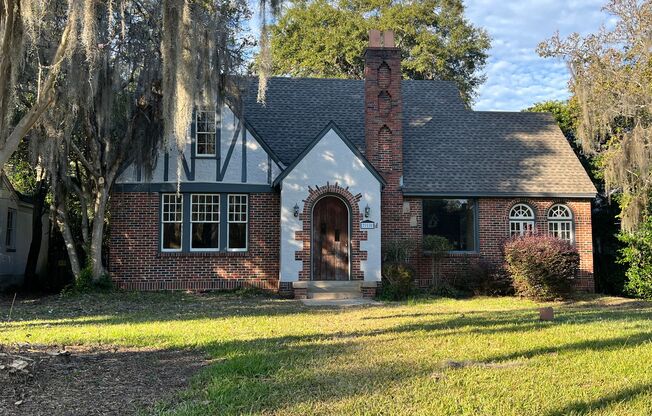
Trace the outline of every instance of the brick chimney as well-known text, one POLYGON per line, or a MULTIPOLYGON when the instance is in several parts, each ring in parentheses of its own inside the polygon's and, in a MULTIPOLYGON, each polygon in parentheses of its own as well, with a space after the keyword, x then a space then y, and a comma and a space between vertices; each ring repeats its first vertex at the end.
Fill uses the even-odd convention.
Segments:
POLYGON ((400 49, 395 46, 394 35, 392 31, 381 32, 377 30, 371 30, 369 34, 369 45, 365 52, 365 134, 366 156, 373 165, 385 178, 389 186, 399 185, 402 169, 402 109, 401 86, 401 58, 400 49))
POLYGON ((395 46, 394 35, 392 31, 381 32, 373 29, 369 34, 369 45, 365 52, 365 136, 366 156, 387 182, 381 194, 381 232, 382 244, 399 239, 411 238, 408 234, 413 230, 410 226, 410 212, 404 208, 404 201, 401 187, 403 172, 403 154, 401 76, 401 58, 400 49, 395 46))

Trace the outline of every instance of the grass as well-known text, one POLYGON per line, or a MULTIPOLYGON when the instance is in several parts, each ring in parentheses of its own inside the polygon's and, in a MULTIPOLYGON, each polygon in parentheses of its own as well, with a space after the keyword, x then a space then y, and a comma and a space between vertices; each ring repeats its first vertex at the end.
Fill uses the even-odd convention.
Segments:
MULTIPOLYGON (((0 324, 0 343, 81 344, 106 344, 168 348, 202 348, 215 359, 212 365, 196 377, 178 404, 156 408, 157 413, 179 415, 232 414, 304 414, 515 415, 652 415, 652 304, 616 298, 596 297, 577 302, 553 304, 557 314, 555 322, 538 322, 535 303, 511 298, 435 299, 351 309, 307 308, 294 301, 214 295, 120 293, 48 298, 17 303, 11 322, 0 324)), ((11 301, 1 301, 0 314, 4 323, 11 301)))

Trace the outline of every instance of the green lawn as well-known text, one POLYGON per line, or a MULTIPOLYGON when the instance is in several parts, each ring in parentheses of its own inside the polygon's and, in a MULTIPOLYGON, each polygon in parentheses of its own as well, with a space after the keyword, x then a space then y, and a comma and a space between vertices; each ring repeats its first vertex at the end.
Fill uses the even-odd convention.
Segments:
MULTIPOLYGON (((14 307, 12 322, 0 324, 0 343, 85 344, 107 344, 169 348, 202 348, 215 358, 213 364, 197 376, 179 404, 158 410, 167 414, 194 415, 217 414, 358 414, 551 415, 584 414, 607 415, 652 415, 652 304, 616 298, 593 298, 580 302, 554 305, 558 318, 553 322, 538 322, 535 303, 510 298, 438 299, 351 309, 307 308, 293 301, 213 295, 157 294, 124 293, 22 302, 14 307)), ((8 310, 8 301, 0 304, 3 323, 8 310)))

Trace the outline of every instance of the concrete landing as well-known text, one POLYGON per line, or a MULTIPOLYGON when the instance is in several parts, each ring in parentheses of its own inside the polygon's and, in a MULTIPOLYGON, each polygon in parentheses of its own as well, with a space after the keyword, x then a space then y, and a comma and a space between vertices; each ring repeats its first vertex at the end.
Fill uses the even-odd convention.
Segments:
POLYGON ((302 299, 303 304, 307 306, 313 306, 317 307, 326 306, 349 307, 355 306, 374 305, 381 305, 381 303, 372 299, 361 298, 337 299, 302 299))
POLYGON ((309 281, 307 284, 307 296, 309 299, 320 300, 336 300, 357 299, 362 298, 361 285, 361 281, 309 281))

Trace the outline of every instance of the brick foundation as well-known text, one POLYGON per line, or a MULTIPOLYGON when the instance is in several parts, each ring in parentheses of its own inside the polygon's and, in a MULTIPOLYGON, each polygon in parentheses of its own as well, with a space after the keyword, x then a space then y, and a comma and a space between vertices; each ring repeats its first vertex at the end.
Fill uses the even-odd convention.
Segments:
POLYGON ((372 299, 376 297, 378 289, 380 282, 363 282, 361 288, 362 296, 363 298, 372 299))
POLYGON ((109 247, 109 273, 118 287, 133 290, 210 290, 252 287, 276 291, 278 287, 280 219, 279 195, 274 193, 249 193, 249 248, 247 252, 195 253, 163 253, 159 251, 160 241, 160 194, 139 192, 113 193, 111 200, 111 229, 109 247))

